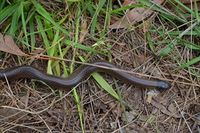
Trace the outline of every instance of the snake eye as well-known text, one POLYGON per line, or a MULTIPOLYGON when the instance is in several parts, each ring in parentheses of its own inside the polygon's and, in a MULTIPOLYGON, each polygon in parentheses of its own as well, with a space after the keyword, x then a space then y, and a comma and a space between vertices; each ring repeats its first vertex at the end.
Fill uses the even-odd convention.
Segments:
POLYGON ((170 88, 171 88, 171 84, 167 82, 161 81, 159 81, 158 85, 160 90, 166 90, 170 88))

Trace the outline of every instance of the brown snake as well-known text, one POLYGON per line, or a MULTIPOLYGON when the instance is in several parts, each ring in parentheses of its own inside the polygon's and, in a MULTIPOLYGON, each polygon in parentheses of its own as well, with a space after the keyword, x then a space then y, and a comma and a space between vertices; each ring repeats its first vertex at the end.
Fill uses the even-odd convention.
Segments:
POLYGON ((21 66, 5 69, 1 69, 0 72, 0 80, 5 80, 5 76, 8 80, 9 81, 16 80, 21 78, 34 79, 40 80, 44 82, 53 87, 66 89, 70 90, 79 83, 83 80, 89 77, 91 73, 96 72, 94 71, 100 72, 104 72, 109 74, 119 79, 120 80, 125 81, 130 84, 137 85, 149 88, 156 88, 159 90, 166 90, 170 88, 171 86, 169 82, 158 80, 149 80, 136 77, 127 73, 114 70, 112 70, 117 68, 116 66, 108 62, 102 61, 99 62, 97 62, 91 63, 96 66, 93 66, 83 65, 80 67, 72 74, 67 78, 64 78, 58 77, 44 73, 33 67, 29 66, 21 66), (106 67, 111 69, 102 68, 106 67), (96 67, 99 66, 101 67, 96 67))

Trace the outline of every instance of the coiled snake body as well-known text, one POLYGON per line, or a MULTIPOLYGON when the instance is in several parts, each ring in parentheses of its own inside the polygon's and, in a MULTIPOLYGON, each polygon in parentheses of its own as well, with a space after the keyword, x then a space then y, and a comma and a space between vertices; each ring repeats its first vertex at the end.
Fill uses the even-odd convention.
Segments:
POLYGON ((172 86, 167 82, 159 80, 150 80, 142 79, 124 72, 123 72, 112 70, 113 68, 117 68, 116 66, 108 62, 101 61, 103 62, 94 62, 92 66, 84 65, 83 65, 67 78, 64 78, 58 77, 44 73, 33 67, 29 66, 22 66, 5 69, 0 70, 0 80, 5 80, 5 76, 9 81, 16 80, 22 78, 33 79, 37 79, 42 81, 53 87, 59 88, 63 88, 69 90, 71 89, 83 80, 89 77, 91 73, 96 72, 94 71, 100 72, 104 72, 109 74, 119 79, 127 82, 131 84, 146 87, 156 88, 160 90, 165 90, 170 88, 172 86), (102 67, 112 68, 111 69, 107 69, 102 67), (99 66, 101 67, 96 67, 99 66))

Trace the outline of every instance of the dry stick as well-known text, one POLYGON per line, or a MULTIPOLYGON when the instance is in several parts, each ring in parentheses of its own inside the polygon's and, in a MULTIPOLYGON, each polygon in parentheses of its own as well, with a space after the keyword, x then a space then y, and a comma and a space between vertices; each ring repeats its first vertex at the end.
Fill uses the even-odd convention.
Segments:
MULTIPOLYGON (((117 68, 111 68, 103 66, 95 65, 96 64, 87 63, 79 61, 74 61, 74 63, 90 66, 98 67, 101 68, 111 70, 123 72, 136 75, 149 78, 153 78, 166 81, 178 83, 178 84, 191 85, 198 87, 200 87, 200 85, 196 84, 192 81, 189 79, 188 79, 185 77, 173 74, 162 73, 165 75, 169 75, 168 76, 170 75, 174 77, 189 81, 189 82, 176 81, 169 79, 158 77, 148 75, 135 72, 130 71, 117 68)), ((69 62, 73 61, 69 59, 64 59, 57 57, 53 57, 46 55, 35 55, 30 57, 33 58, 47 60, 59 60, 69 62)))

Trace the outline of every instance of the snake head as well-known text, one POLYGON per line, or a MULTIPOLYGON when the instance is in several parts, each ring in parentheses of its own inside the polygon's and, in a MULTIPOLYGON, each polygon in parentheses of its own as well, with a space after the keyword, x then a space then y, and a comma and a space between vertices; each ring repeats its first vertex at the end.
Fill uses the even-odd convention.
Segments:
POLYGON ((158 81, 158 84, 159 88, 158 89, 162 91, 166 90, 171 88, 171 84, 169 82, 163 81, 158 81))

